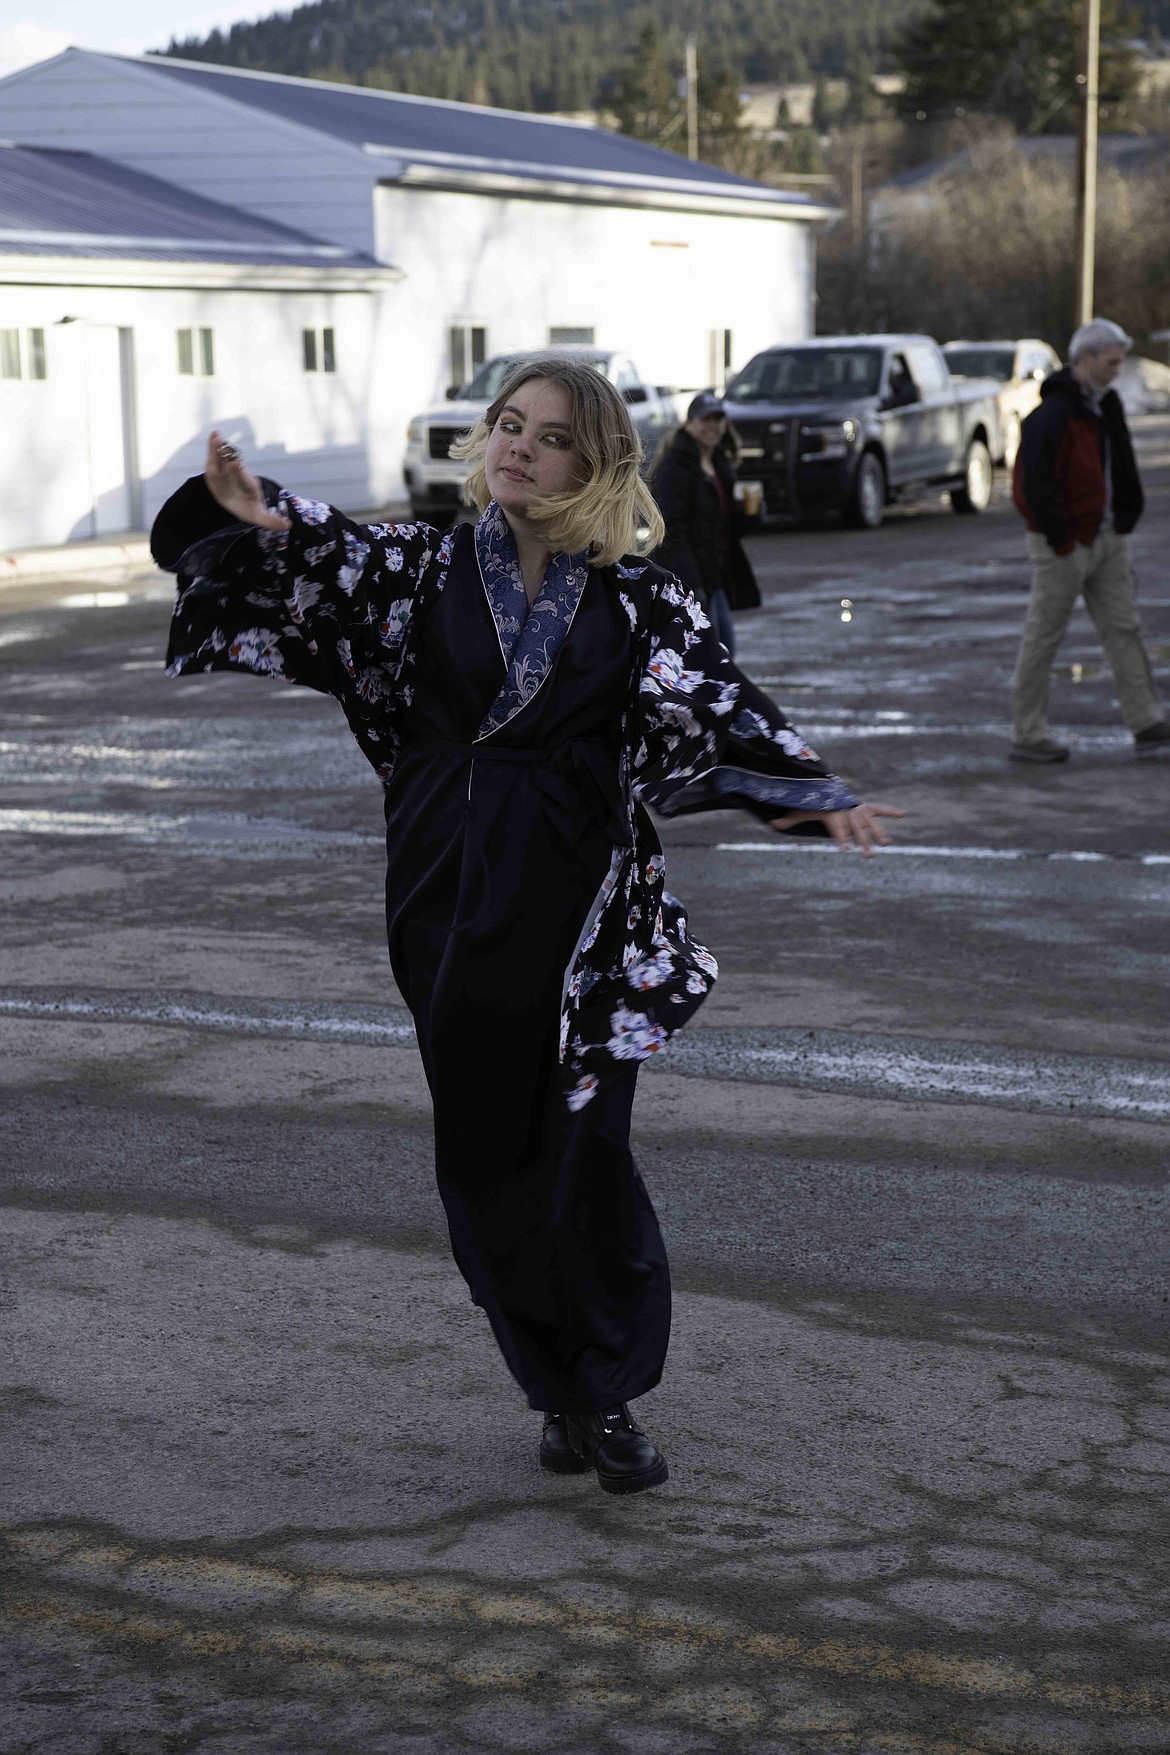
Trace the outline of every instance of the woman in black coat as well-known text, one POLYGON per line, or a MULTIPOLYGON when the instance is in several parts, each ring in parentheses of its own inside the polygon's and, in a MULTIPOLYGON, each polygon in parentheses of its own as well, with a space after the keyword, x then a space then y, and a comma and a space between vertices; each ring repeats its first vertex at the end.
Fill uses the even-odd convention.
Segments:
POLYGON ((712 391, 703 391, 688 406, 686 421, 660 450, 651 485, 665 524, 666 536, 653 559, 677 575, 702 603, 719 637, 731 656, 735 649, 731 610, 759 606, 760 596, 752 568, 739 540, 732 438, 722 400, 712 391))
POLYGON ((783 832, 825 834, 868 853, 886 841, 883 806, 862 804, 822 763, 776 705, 734 668, 690 594, 635 551, 640 525, 659 537, 661 521, 638 472, 638 443, 622 396, 588 364, 556 354, 521 361, 460 449, 481 518, 445 533, 422 524, 362 523, 250 473, 233 446, 212 434, 204 473, 175 492, 154 523, 153 554, 180 577, 168 662, 174 676, 239 669, 333 694, 386 790, 388 943, 392 970, 413 1016, 435 1113, 436 1170, 456 1260, 530 1406, 544 1413, 540 1464, 557 1474, 593 1470, 605 1492, 635 1494, 667 1480, 667 1461, 627 1408, 660 1380, 670 1330, 670 1281, 662 1235, 628 1145, 636 1072, 700 1006, 718 971, 665 885, 665 861, 646 803, 668 816, 739 805, 783 832))

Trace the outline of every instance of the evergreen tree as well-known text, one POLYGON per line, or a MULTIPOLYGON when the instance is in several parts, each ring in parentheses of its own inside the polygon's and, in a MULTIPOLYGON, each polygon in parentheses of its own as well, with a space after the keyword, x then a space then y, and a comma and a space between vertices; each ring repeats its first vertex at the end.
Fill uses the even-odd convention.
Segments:
POLYGON ((651 20, 641 30, 631 55, 619 78, 616 92, 610 106, 617 120, 618 131, 656 145, 668 145, 677 150, 685 150, 685 107, 679 93, 677 77, 671 71, 657 24, 651 20))
MULTIPOLYGON (((998 113, 1029 116, 1028 127, 1067 127, 1069 115, 1036 123, 1033 86, 1040 80, 1041 107, 1050 106, 1071 66, 1080 0, 990 0, 981 8, 966 0, 839 0, 831 7, 808 0, 675 0, 309 0, 286 10, 172 44, 167 52, 211 63, 303 76, 314 75, 436 95, 455 89, 491 103, 541 108, 611 107, 630 73, 631 45, 648 24, 655 24, 659 67, 640 70, 640 129, 652 129, 657 112, 670 147, 685 139, 685 121, 674 121, 665 88, 675 88, 684 29, 697 29, 704 50, 737 80, 764 83, 847 77, 854 111, 863 96, 857 70, 866 59, 885 67, 900 35, 916 81, 909 116, 978 107, 990 93, 998 113), (905 32, 906 25, 925 16, 931 22, 923 33, 905 32), (1045 79, 1056 61, 1051 94, 1045 79)), ((1119 5, 1133 4, 1142 33, 1170 32, 1170 0, 1103 0, 1107 43, 1133 33, 1118 17, 1119 5)), ((1120 53, 1109 46, 1104 55, 1102 92, 1122 97, 1116 70, 1120 53)), ((837 123, 836 109, 822 105, 823 132, 837 123)), ((621 97, 627 108, 637 93, 626 90, 621 97)), ((1166 127, 1152 114, 1142 125, 1166 127)))
POLYGON ((826 82, 823 78, 818 78, 815 85, 812 109, 812 127, 818 135, 827 134, 837 119, 837 111, 830 99, 826 82))
MULTIPOLYGON (((934 0, 928 12, 904 33, 894 51, 908 78, 898 106, 906 120, 934 122, 975 112, 1003 117, 1022 133, 1069 133, 1076 127, 1076 74, 1082 0, 988 0, 976 10, 968 0, 934 0)), ((1136 83, 1135 55, 1123 40, 1127 28, 1119 13, 1119 0, 1102 0, 1100 90, 1112 99, 1125 99, 1136 83)))
POLYGON ((849 57, 846 64, 847 95, 841 120, 850 124, 866 123, 877 119, 882 113, 883 103, 874 86, 874 68, 868 55, 863 51, 849 57))
POLYGON ((792 130, 779 156, 778 171, 781 183, 785 172, 804 176, 825 174, 826 162, 820 139, 815 129, 811 127, 800 127, 792 130))

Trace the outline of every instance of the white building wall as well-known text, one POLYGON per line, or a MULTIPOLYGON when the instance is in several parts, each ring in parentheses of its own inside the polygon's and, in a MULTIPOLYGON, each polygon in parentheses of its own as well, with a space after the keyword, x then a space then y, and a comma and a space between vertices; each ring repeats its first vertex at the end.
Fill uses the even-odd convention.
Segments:
POLYGON ((374 161, 356 147, 130 61, 70 49, 58 57, 0 80, 0 137, 20 144, 90 151, 196 193, 351 249, 373 253, 372 193, 375 177, 374 161))
POLYGON ((647 382, 695 389, 710 382, 709 339, 711 329, 731 329, 734 367, 773 342, 803 338, 810 333, 811 228, 802 222, 442 192, 385 184, 376 191, 377 254, 402 268, 406 278, 384 296, 376 377, 378 382, 376 453, 399 469, 408 416, 441 402, 447 382, 448 328, 459 321, 486 325, 488 353, 545 345, 551 326, 592 327, 597 346, 629 350, 647 382))
POLYGON ((0 549, 49 545, 113 530, 119 523, 110 458, 122 454, 119 410, 90 396, 87 348, 104 357, 117 329, 132 332, 133 384, 126 415, 133 423, 139 482, 130 484, 131 522, 148 526, 166 497, 201 466, 207 433, 214 425, 237 438, 251 466, 293 488, 357 510, 402 493, 371 456, 369 363, 374 351, 377 295, 0 285, 0 328, 45 330, 48 373, 44 381, 0 379, 0 549), (177 369, 177 329, 206 326, 214 330, 215 376, 182 376, 177 369), (301 330, 327 326, 336 331, 337 372, 304 372, 301 330))
POLYGON ((552 326, 592 327, 598 346, 628 349, 647 381, 690 389, 710 383, 710 331, 731 330, 733 367, 770 343, 811 333, 813 230, 807 222, 436 191, 374 180, 388 161, 131 62, 73 50, 0 82, 0 138, 89 150, 210 197, 368 252, 405 274, 378 294, 325 295, 0 288, 0 311, 53 311, 52 315, 0 315, 0 326, 42 326, 50 335, 50 378, 45 385, 0 383, 0 484, 23 483, 21 495, 0 494, 0 538, 10 546, 88 534, 94 511, 71 448, 58 443, 63 423, 86 421, 77 361, 58 384, 52 360, 78 344, 51 327, 63 312, 134 330, 142 516, 148 521, 171 488, 198 464, 201 437, 213 422, 239 433, 258 466, 294 485, 353 507, 400 499, 406 422, 441 398, 447 382, 448 329, 456 321, 485 325, 489 352, 544 345, 552 326), (174 329, 209 322, 217 329, 217 378, 178 380, 174 367, 174 329), (329 322, 337 330, 340 371, 332 384, 301 373, 300 329, 329 322), (28 462, 42 444, 60 478, 53 496, 39 495, 28 462), (14 435, 7 411, 34 436, 25 448, 14 435))

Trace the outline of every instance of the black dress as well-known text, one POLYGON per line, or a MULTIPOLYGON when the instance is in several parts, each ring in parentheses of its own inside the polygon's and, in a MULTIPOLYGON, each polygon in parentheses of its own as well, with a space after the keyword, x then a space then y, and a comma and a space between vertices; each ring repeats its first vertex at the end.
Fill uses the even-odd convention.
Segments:
POLYGON ((528 604, 507 522, 493 505, 475 527, 444 534, 421 525, 359 525, 326 505, 262 484, 291 527, 280 536, 231 522, 196 477, 168 500, 151 532, 154 558, 180 576, 167 663, 172 676, 231 669, 284 678, 334 695, 386 790, 388 943, 394 973, 413 1015, 434 1107, 437 1175, 457 1262, 532 1406, 581 1413, 634 1399, 659 1382, 668 1339, 671 1294, 662 1236, 627 1143, 637 1067, 694 1014, 718 972, 665 883, 664 859, 645 802, 668 814, 738 805, 768 819, 782 809, 827 811, 857 803, 775 706, 730 663, 699 607, 670 575, 635 557, 598 569, 584 556, 553 555, 538 599, 528 604))
POLYGON ((470 528, 458 532, 447 584, 422 633, 406 744, 386 796, 388 942, 394 975, 412 1013, 434 1106, 437 1178, 457 1263, 490 1321, 505 1359, 535 1408, 587 1411, 634 1399, 659 1382, 669 1334, 670 1292, 666 1257, 653 1209, 628 1149, 636 1064, 605 1081, 596 1099, 574 1115, 565 1105, 556 1076, 562 987, 582 929, 625 826, 618 784, 619 735, 630 665, 630 627, 614 595, 591 573, 569 632, 540 688, 505 727, 471 747, 506 670, 477 570, 470 528))

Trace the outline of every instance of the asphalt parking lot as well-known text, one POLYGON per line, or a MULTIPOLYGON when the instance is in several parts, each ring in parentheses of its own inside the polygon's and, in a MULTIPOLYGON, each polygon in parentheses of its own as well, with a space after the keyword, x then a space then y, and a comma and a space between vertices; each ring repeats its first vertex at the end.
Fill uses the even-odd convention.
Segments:
MULTIPOLYGON (((678 1302, 669 1375, 639 1410, 672 1459, 668 1487, 627 1502, 538 1472, 535 1428, 449 1260, 431 1172, 426 1090, 381 937, 380 792, 329 701, 248 678, 163 678, 168 582, 148 573, 14 586, 0 592, 0 1190, 7 1244, 1 1304, 8 1459, 0 1483, 5 1575, 0 1755, 320 1755, 639 1754, 1057 1755, 1170 1749, 1170 1364, 1167 1215, 1170 1126, 1170 758, 1135 759, 1090 622, 1079 612, 1053 678, 1053 722, 1074 746, 1065 768, 1008 765, 1008 683, 1028 585, 1020 526, 1001 485, 986 516, 958 519, 940 504, 895 512, 879 533, 779 529, 751 539, 765 606, 739 621, 740 661, 865 795, 905 807, 897 847, 871 861, 771 839, 752 818, 724 812, 663 826, 670 880, 723 969, 700 1023, 641 1079, 634 1141, 670 1244, 678 1302)), ((1137 423, 1150 509, 1133 543, 1147 642, 1170 700, 1170 420, 1137 423)))

